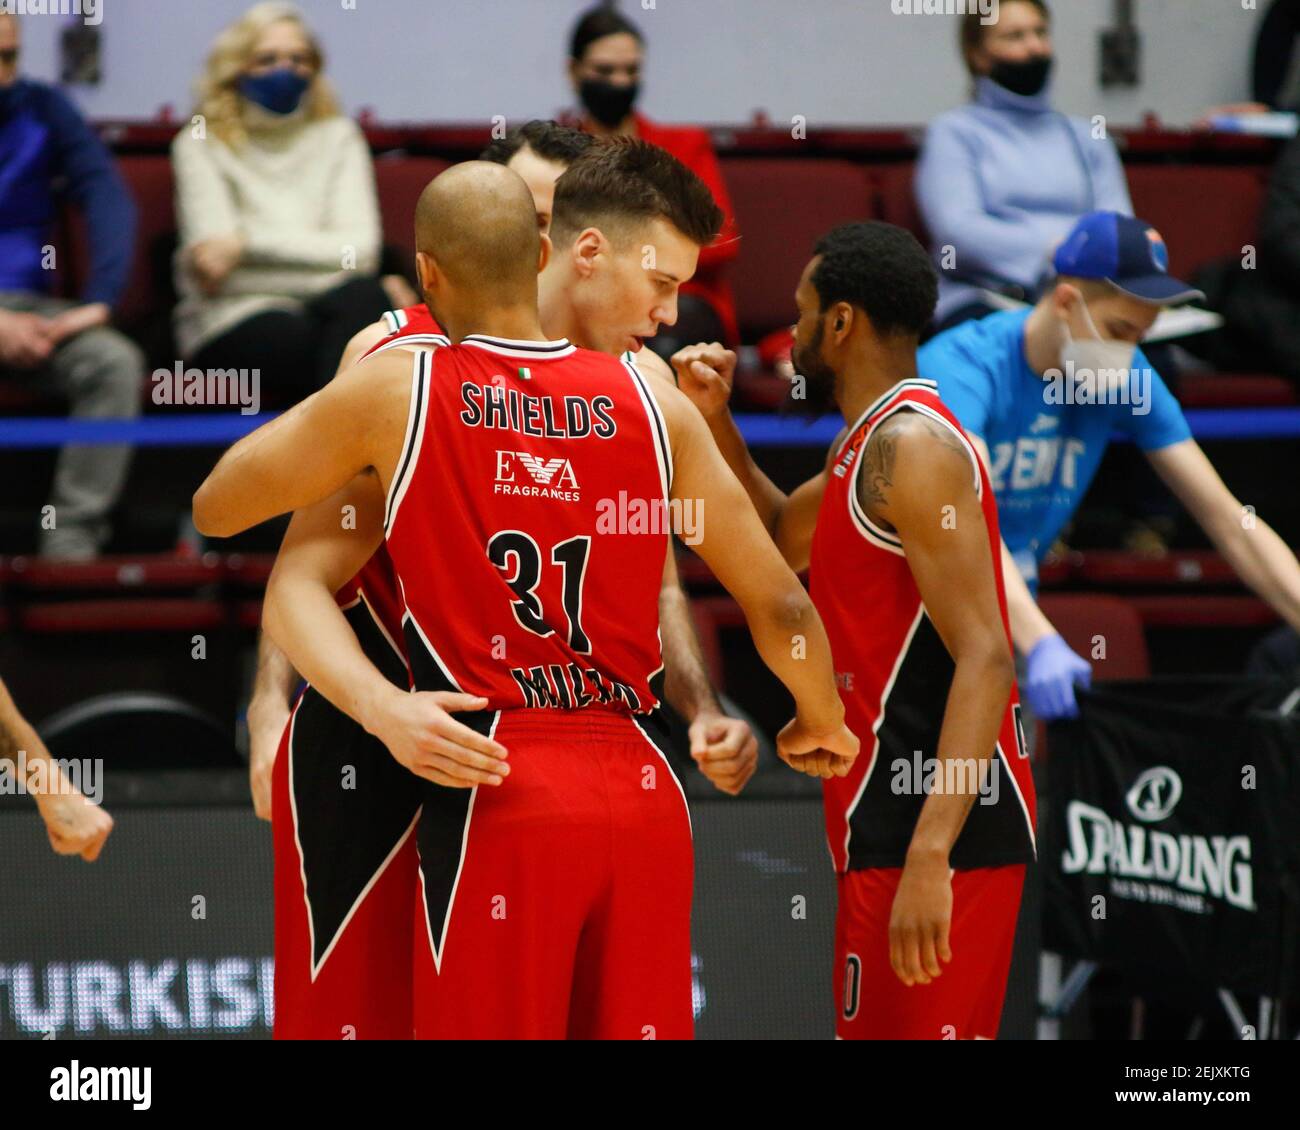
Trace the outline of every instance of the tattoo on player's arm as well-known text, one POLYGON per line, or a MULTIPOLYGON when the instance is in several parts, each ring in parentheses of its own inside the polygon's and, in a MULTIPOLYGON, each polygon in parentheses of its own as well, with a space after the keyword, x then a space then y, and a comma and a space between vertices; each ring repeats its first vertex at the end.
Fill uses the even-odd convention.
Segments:
POLYGON ((873 433, 868 441, 863 455, 864 465, 858 479, 859 500, 866 511, 874 517, 887 505, 887 489, 892 486, 893 465, 896 452, 896 437, 888 421, 873 433))
POLYGON ((882 517, 882 512, 888 505, 888 491, 894 484, 894 467, 899 436, 909 433, 919 433, 958 453, 966 460, 969 456, 967 450, 950 428, 916 412, 903 410, 888 418, 875 429, 867 443, 863 455, 864 464, 858 479, 858 494, 860 503, 873 520, 889 527, 882 517))

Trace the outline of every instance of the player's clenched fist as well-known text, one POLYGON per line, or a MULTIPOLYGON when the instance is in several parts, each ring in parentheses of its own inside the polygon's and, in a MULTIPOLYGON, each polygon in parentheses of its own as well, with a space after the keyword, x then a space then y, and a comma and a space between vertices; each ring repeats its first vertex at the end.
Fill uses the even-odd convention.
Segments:
POLYGON ((737 354, 716 342, 685 347, 674 354, 670 360, 679 386, 706 419, 718 414, 726 409, 731 393, 737 360, 737 354))
POLYGON ((50 843, 56 853, 66 855, 79 855, 84 860, 92 862, 98 857, 114 823, 109 814, 78 791, 41 794, 37 796, 38 809, 46 827, 50 843))
POLYGON ((738 795, 755 771, 757 764, 757 740, 745 720, 729 717, 717 711, 701 711, 689 728, 691 755, 706 778, 719 790, 733 796, 738 795))
POLYGON ((858 754, 860 746, 858 738, 843 724, 829 731, 818 731, 808 727, 797 716, 781 730, 776 740, 778 755, 787 765, 800 772, 825 779, 846 776, 858 754))
POLYGON ((471 787, 482 784, 499 786, 509 772, 506 747, 473 730, 451 716, 451 712, 470 712, 484 709, 489 701, 482 697, 450 692, 403 692, 394 687, 381 704, 367 715, 366 728, 383 742, 398 762, 416 775, 438 784, 451 787, 471 787))

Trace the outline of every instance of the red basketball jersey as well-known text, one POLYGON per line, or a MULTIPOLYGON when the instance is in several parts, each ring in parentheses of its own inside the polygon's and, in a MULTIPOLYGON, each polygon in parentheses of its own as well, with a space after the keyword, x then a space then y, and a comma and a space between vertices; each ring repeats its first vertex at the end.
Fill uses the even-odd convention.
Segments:
POLYGON ((644 379, 632 363, 558 342, 513 342, 473 334, 458 344, 419 354, 415 361, 406 443, 390 491, 385 524, 387 543, 403 587, 406 644, 416 688, 458 690, 488 697, 489 709, 605 707, 642 714, 658 705, 650 680, 663 669, 658 634, 658 599, 671 525, 668 498, 672 467, 664 421, 644 379))
MULTIPOLYGON (((918 379, 902 381, 867 409, 838 448, 816 524, 810 563, 811 594, 828 631, 847 724, 862 740, 862 751, 848 776, 823 782, 829 845, 837 870, 901 867, 925 796, 926 781, 937 789, 946 782, 936 763, 939 735, 955 663, 929 619, 898 536, 872 522, 858 502, 857 485, 867 441, 878 424, 899 411, 917 411, 953 430, 968 453, 984 517, 1004 627, 1010 648, 996 503, 984 466, 960 425, 940 400, 934 382, 918 379)), ((1021 727, 1018 696, 1014 686, 1003 718, 985 795, 978 796, 951 854, 952 867, 966 869, 1024 862, 1034 857, 1035 795, 1021 727)), ((960 575, 949 580, 960 587, 960 575)))
POLYGON ((432 316, 426 304, 420 303, 402 309, 387 311, 380 317, 388 331, 388 337, 428 334, 433 335, 441 335, 442 331, 432 316))
MULTIPOLYGON (((400 651, 402 640, 401 622, 403 607, 395 573, 385 545, 381 543, 375 553, 352 580, 335 597, 346 610, 359 601, 366 604, 400 651)), ((423 303, 397 311, 389 311, 383 317, 386 324, 394 327, 389 334, 367 350, 359 360, 363 360, 377 353, 399 348, 435 348, 448 344, 448 339, 423 303)))

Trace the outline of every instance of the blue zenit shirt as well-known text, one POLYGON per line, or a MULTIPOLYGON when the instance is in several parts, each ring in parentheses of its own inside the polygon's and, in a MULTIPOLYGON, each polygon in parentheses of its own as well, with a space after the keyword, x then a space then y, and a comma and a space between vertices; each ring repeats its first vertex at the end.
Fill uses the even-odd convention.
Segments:
POLYGON ((967 431, 985 440, 991 458, 990 476, 997 499, 1002 537, 1032 590, 1036 587, 1037 565, 1077 509, 1093 479, 1111 437, 1117 432, 1127 435, 1143 452, 1163 448, 1192 437, 1180 406, 1140 349, 1132 364, 1138 379, 1131 381, 1125 403, 1072 403, 1067 381, 1050 382, 1034 372, 1026 362, 1024 332, 1032 307, 967 322, 933 338, 918 353, 919 375, 937 382, 941 397, 967 431))

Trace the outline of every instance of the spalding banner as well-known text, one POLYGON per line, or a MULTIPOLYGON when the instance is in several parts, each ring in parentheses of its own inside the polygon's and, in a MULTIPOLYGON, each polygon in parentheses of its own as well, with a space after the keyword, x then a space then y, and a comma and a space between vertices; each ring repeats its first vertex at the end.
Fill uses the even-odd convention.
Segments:
POLYGON ((1280 997, 1297 984, 1297 884, 1300 879, 1300 718, 1293 713, 1300 692, 1278 685, 1189 680, 1110 684, 1082 699, 1081 719, 1051 728, 1048 746, 1049 807, 1044 819, 1042 851, 1048 894, 1045 936, 1046 948, 1127 973, 1140 983, 1171 988, 1198 986, 1280 997))

